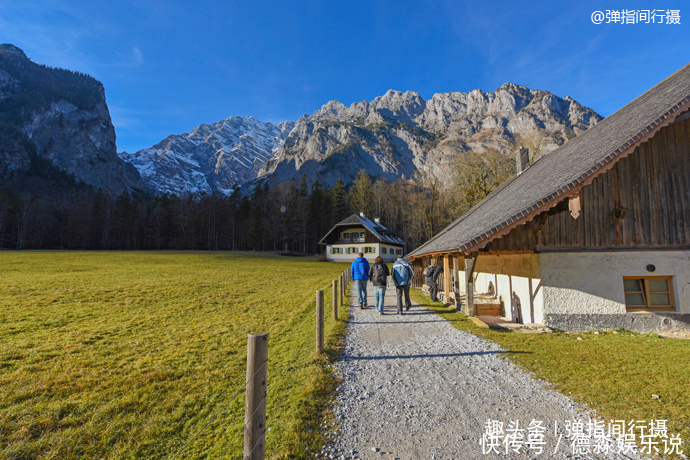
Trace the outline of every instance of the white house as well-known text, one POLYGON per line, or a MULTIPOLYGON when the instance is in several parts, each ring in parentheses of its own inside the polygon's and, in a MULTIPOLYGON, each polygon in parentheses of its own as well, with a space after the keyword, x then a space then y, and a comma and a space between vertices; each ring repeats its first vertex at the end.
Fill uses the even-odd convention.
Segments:
POLYGON ((336 224, 318 243, 326 246, 327 261, 353 261, 359 252, 363 253, 366 258, 371 262, 380 255, 387 263, 393 261, 399 256, 404 255, 405 242, 394 234, 381 224, 378 218, 371 221, 362 214, 358 215, 354 214, 336 224))

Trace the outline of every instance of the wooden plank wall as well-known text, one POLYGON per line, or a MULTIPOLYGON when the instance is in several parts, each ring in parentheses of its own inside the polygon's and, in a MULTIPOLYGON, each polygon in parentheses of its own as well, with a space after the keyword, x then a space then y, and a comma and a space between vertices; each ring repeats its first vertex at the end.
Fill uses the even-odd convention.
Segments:
POLYGON ((537 217, 527 224, 517 227, 507 235, 492 242, 490 250, 494 252, 508 252, 557 249, 574 250, 636 248, 673 248, 690 247, 690 118, 664 127, 650 140, 638 146, 632 154, 618 162, 612 169, 596 178, 592 183, 582 188, 580 195, 582 211, 577 219, 572 218, 566 206, 561 206, 537 217))

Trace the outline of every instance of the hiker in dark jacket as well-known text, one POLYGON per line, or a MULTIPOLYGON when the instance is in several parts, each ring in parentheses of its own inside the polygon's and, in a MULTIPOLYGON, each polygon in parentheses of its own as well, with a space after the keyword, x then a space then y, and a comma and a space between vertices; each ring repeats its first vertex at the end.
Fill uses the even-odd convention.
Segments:
POLYGON ((387 278, 390 274, 388 267, 380 256, 375 259, 375 261, 369 271, 369 278, 372 282, 374 287, 375 307, 379 314, 383 315, 384 300, 387 283, 387 278))
POLYGON ((443 268, 439 265, 435 264, 427 267, 424 271, 424 276, 426 277, 426 281, 429 288, 431 300, 434 302, 438 302, 437 294, 438 290, 437 281, 438 276, 443 272, 443 268))
POLYGON ((370 268, 368 261, 364 258, 364 254, 359 251, 358 256, 352 263, 351 268, 351 278, 354 280, 357 287, 358 298, 360 309, 367 308, 367 281, 370 275, 368 275, 370 268))

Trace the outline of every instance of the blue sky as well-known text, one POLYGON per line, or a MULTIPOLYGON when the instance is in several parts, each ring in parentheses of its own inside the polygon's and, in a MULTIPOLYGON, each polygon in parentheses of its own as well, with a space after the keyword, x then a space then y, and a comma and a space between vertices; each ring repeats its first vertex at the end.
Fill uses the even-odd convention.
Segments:
POLYGON ((189 132, 201 123, 210 123, 235 115, 251 115, 263 121, 294 120, 333 99, 349 104, 384 94, 389 89, 417 91, 427 100, 436 92, 481 90, 492 91, 507 81, 572 97, 606 117, 690 61, 690 4, 683 1, 625 1, 607 0, 567 2, 567 7, 552 1, 300 1, 198 1, 0 0, 0 42, 19 45, 34 62, 86 72, 103 82, 117 135, 118 150, 134 151, 149 147, 168 135, 189 132), (609 10, 680 9, 680 25, 654 24, 592 24, 592 12, 609 10))

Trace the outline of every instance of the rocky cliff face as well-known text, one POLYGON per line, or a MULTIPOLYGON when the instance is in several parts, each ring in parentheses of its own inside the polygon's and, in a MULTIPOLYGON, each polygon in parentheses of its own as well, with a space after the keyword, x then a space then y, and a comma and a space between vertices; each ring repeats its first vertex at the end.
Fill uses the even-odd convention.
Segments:
POLYGON ((104 90, 101 83, 86 75, 61 69, 54 69, 32 63, 20 49, 12 45, 0 45, 0 122, 4 126, 0 135, 0 177, 16 171, 27 171, 40 159, 49 161, 60 170, 73 175, 76 179, 115 194, 146 189, 145 185, 135 168, 122 161, 116 153, 115 133, 106 103, 104 90))
POLYGON ((282 143, 293 126, 295 122, 284 122, 276 126, 267 122, 261 122, 252 117, 241 117, 235 116, 209 125, 202 124, 191 132, 180 135, 172 135, 150 148, 131 154, 124 152, 119 155, 123 160, 135 166, 152 191, 156 193, 187 194, 213 193, 230 194, 235 187, 256 178, 259 169, 267 162, 282 143))
POLYGON ((330 101, 312 115, 300 118, 284 143, 257 175, 273 184, 297 179, 303 174, 332 185, 339 176, 346 181, 353 180, 360 169, 365 169, 371 175, 390 179, 409 178, 417 171, 428 171, 443 179, 450 179, 453 159, 462 152, 492 149, 509 155, 519 139, 537 139, 543 155, 602 119, 599 115, 568 97, 560 98, 546 91, 533 90, 507 82, 493 93, 474 90, 468 93, 437 93, 427 102, 416 92, 390 91, 370 102, 357 102, 348 107, 336 101, 330 101))

